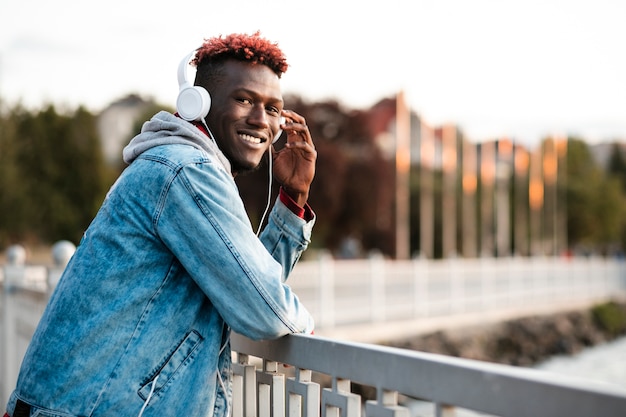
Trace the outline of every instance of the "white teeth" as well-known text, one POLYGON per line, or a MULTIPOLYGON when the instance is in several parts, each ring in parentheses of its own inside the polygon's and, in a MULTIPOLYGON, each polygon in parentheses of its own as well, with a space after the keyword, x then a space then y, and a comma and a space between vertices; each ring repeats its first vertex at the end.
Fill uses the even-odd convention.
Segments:
POLYGON ((258 144, 262 143, 262 141, 261 139, 250 135, 244 134, 240 134, 239 136, 244 140, 251 143, 258 144))

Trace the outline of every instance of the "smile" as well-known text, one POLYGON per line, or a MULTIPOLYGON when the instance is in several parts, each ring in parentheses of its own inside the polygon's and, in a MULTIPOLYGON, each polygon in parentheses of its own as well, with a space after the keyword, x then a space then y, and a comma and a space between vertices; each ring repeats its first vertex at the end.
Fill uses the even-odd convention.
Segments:
POLYGON ((265 140, 260 138, 256 137, 246 134, 239 134, 239 137, 243 140, 247 142, 255 144, 259 144, 265 142, 265 140))

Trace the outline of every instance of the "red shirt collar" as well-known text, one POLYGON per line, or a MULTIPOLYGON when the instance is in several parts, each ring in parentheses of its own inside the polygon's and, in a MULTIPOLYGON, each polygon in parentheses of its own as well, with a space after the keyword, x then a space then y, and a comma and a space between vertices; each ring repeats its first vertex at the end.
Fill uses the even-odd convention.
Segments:
MULTIPOLYGON (((190 121, 190 123, 191 123, 204 133, 204 134, 210 138, 209 132, 208 131, 204 124, 198 121, 190 121)), ((182 118, 177 111, 174 115, 182 119, 182 118)))

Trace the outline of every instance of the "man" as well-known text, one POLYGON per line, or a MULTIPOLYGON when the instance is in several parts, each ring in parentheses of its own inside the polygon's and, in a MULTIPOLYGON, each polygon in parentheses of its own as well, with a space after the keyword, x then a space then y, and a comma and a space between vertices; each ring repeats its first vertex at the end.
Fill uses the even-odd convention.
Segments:
POLYGON ((228 416, 230 404, 230 359, 229 336, 231 329, 253 339, 272 339, 291 333, 312 333, 314 320, 284 282, 309 242, 314 215, 306 202, 315 169, 316 152, 303 116, 284 109, 279 80, 288 65, 279 47, 256 34, 209 38, 196 52, 194 62, 197 67, 195 84, 205 88, 213 101, 208 115, 192 122, 166 112, 157 113, 123 151, 127 167, 110 191, 69 263, 47 307, 24 358, 16 389, 9 399, 7 415, 86 416, 228 416), (255 235, 232 177, 256 169, 281 128, 287 132, 287 145, 273 155, 273 174, 282 187, 260 238, 255 235))

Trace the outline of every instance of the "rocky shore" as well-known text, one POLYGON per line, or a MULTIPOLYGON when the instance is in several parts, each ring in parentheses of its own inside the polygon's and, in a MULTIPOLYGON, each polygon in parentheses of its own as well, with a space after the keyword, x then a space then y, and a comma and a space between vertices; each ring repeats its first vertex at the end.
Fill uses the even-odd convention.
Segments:
POLYGON ((381 343, 385 345, 478 360, 500 363, 517 366, 531 366, 552 356, 574 354, 585 348, 609 341, 626 334, 626 301, 610 301, 585 310, 564 312, 547 316, 531 316, 490 325, 479 326, 458 330, 443 331, 381 343))

